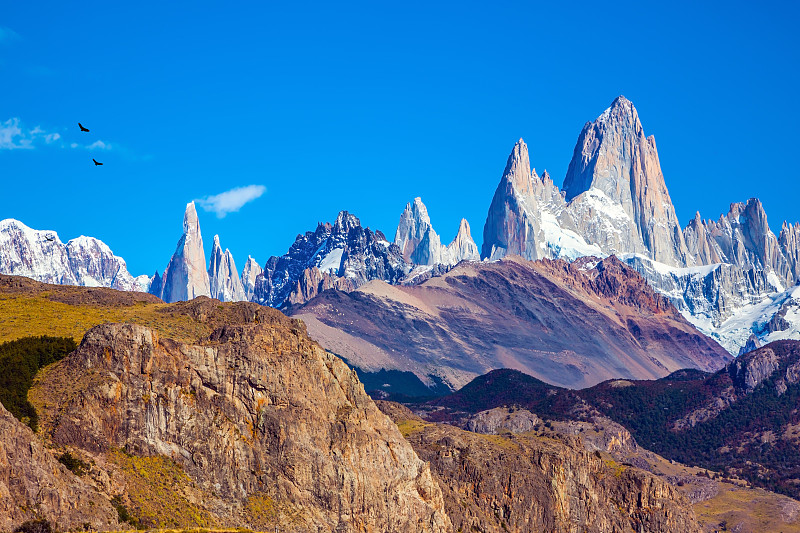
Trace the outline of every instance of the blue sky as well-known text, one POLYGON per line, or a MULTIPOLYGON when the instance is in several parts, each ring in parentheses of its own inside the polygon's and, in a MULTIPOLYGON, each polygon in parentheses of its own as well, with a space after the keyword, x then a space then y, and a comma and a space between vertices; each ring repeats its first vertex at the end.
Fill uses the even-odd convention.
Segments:
POLYGON ((265 188, 239 191, 240 198, 258 197, 220 219, 212 211, 199 210, 207 255, 215 232, 233 253, 239 269, 249 253, 262 264, 270 256, 284 253, 297 235, 347 209, 391 239, 406 201, 421 195, 443 240, 453 239, 461 217, 467 217, 479 246, 488 205, 515 140, 526 138, 536 170, 548 169, 558 185, 562 182, 580 129, 622 93, 636 104, 647 135, 655 135, 666 181, 682 225, 699 210, 704 218, 717 218, 732 202, 761 197, 775 231, 784 219, 798 221, 797 147, 799 54, 797 3, 717 3, 704 6, 674 3, 664 8, 643 3, 492 3, 315 3, 121 2, 81 2, 78 8, 63 2, 1 2, 0 7, 0 172, 4 186, 0 201, 0 219, 14 217, 35 228, 56 230, 63 241, 84 233, 101 239, 126 260, 133 275, 163 270, 180 236, 184 204, 250 185, 265 188), (92 131, 78 132, 78 120, 92 131), (92 156, 106 164, 95 169, 92 156))

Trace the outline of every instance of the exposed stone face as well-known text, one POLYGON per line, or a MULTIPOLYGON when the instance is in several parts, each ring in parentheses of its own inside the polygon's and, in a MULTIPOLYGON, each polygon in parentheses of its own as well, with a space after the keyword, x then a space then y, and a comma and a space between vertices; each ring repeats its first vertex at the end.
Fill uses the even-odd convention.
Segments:
POLYGON ((249 256, 244 266, 241 277, 243 287, 245 294, 246 300, 250 301, 253 297, 257 278, 263 271, 262 267, 257 263, 255 259, 249 256))
POLYGON ((421 265, 433 265, 442 262, 442 247, 439 236, 433 229, 426 207, 422 202, 421 198, 417 197, 413 202, 407 204, 398 224, 395 236, 394 242, 400 249, 405 261, 411 263, 421 265))
POLYGON ((221 301, 247 301, 244 289, 236 269, 235 263, 232 255, 227 248, 223 253, 220 243, 218 235, 215 234, 209 264, 208 273, 210 288, 210 296, 221 301))
POLYGON ((747 343, 741 348, 738 355, 740 356, 744 354, 755 350, 760 348, 761 344, 755 334, 751 334, 751 335, 748 339, 747 343))
POLYGON ((787 261, 790 273, 795 281, 800 281, 800 223, 789 224, 785 220, 778 238, 780 247, 787 261))
POLYGON ((335 224, 319 223, 315 231, 299 235, 287 253, 280 257, 271 257, 264 266, 264 271, 256 279, 252 300, 265 305, 281 308, 289 303, 290 295, 294 295, 291 303, 298 303, 304 293, 312 296, 318 292, 320 276, 326 273, 333 278, 347 278, 347 286, 356 288, 373 279, 381 279, 391 283, 398 283, 411 269, 411 265, 405 262, 398 247, 388 242, 382 232, 362 227, 358 218, 343 210, 338 214, 335 224), (304 271, 315 267, 321 272, 319 276, 304 271))
POLYGON ((200 227, 194 203, 190 202, 186 208, 183 225, 183 234, 178 243, 176 250, 163 274, 162 281, 162 290, 160 296, 167 303, 190 300, 198 296, 210 296, 210 287, 200 227))
POLYGON ((680 226, 665 183, 659 160, 654 137, 646 137, 635 107, 629 100, 620 95, 598 119, 585 125, 580 135, 564 181, 563 190, 574 211, 588 212, 586 217, 575 217, 579 232, 588 242, 598 244, 606 253, 623 252, 643 253, 654 260, 673 266, 687 265, 686 248, 680 226), (598 231, 602 227, 596 223, 597 217, 605 218, 605 224, 619 232, 598 231), (581 203, 600 204, 599 209, 579 209, 581 203), (621 212, 610 207, 621 207, 621 212), (607 200, 610 206, 602 205, 607 200))
POLYGON ((783 283, 792 284, 796 278, 796 273, 791 261, 784 253, 785 250, 791 256, 796 247, 792 243, 792 233, 786 224, 782 245, 769 228, 766 214, 760 201, 753 197, 746 203, 732 203, 726 216, 721 216, 717 222, 701 220, 698 214, 685 230, 687 241, 693 243, 688 252, 695 257, 698 264, 726 263, 736 265, 745 270, 754 269, 775 272, 783 283))
POLYGON ((407 204, 401 217, 396 231, 394 243, 399 247, 406 262, 416 265, 426 266, 443 265, 454 265, 463 260, 480 260, 480 255, 477 246, 471 236, 470 227, 465 218, 461 220, 458 233, 452 243, 446 246, 441 243, 440 237, 432 227, 426 206, 422 202, 421 198, 417 197, 413 202, 407 204))
POLYGON ((180 465, 203 496, 197 501, 223 527, 247 527, 269 530, 280 522, 282 531, 401 531, 442 532, 451 530, 440 492, 426 464, 419 460, 392 422, 377 409, 354 374, 340 359, 326 352, 306 337, 301 323, 255 305, 242 303, 242 316, 250 317, 250 324, 224 327, 200 344, 181 344, 157 337, 151 330, 134 324, 103 325, 88 331, 79 349, 57 365, 43 384, 64 395, 54 399, 62 408, 57 417, 52 413, 42 417, 43 428, 57 444, 77 447, 101 460, 114 449, 123 449, 138 456, 167 456, 180 465), (269 497, 278 516, 266 523, 247 507, 254 496, 269 497), (291 508, 291 517, 280 514, 291 508))
POLYGON ((117 513, 106 498, 97 493, 91 486, 72 473, 56 460, 29 428, 18 421, 0 404, 0 530, 11 531, 27 520, 46 519, 59 531, 84 529, 84 524, 88 524, 96 531, 121 529, 117 519, 117 513))
POLYGON ((496 531, 529 532, 533 531, 594 532, 700 532, 689 503, 668 483, 646 472, 625 466, 618 472, 612 472, 602 459, 585 449, 580 438, 551 435, 546 440, 527 434, 500 437, 480 435, 443 424, 426 423, 396 404, 380 402, 380 406, 398 422, 410 420, 418 425, 406 437, 422 459, 430 462, 432 472, 442 488, 446 508, 456 531, 496 531))
POLYGON ((532 173, 527 145, 521 138, 513 148, 490 206, 483 232, 483 242, 481 256, 494 260, 509 254, 519 255, 527 259, 534 260, 544 256, 538 249, 538 243, 545 241, 540 224, 538 199, 533 188, 534 173, 532 173))
POLYGON ((463 260, 480 261, 480 252, 471 235, 469 223, 466 219, 462 219, 460 223, 458 232, 454 240, 447 247, 448 264, 454 265, 463 260))
POLYGON ((474 433, 491 434, 497 434, 501 432, 521 433, 533 430, 541 421, 538 416, 525 409, 517 409, 511 410, 507 408, 500 407, 479 412, 471 416, 466 423, 466 429, 474 433))

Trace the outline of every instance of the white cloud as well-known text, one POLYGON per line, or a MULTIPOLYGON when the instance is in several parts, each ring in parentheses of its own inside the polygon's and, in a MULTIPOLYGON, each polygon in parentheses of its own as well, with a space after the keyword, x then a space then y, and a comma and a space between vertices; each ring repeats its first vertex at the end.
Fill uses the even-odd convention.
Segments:
POLYGON ((223 218, 229 213, 236 212, 247 203, 252 201, 263 195, 266 191, 266 187, 262 185, 251 185, 243 187, 238 187, 222 193, 196 200, 205 211, 214 212, 218 218, 223 218))
POLYGON ((33 130, 26 132, 22 129, 19 118, 13 117, 0 124, 0 149, 10 150, 11 149, 29 149, 33 148, 33 141, 40 133, 38 127, 33 130))
POLYGON ((0 124, 0 150, 27 149, 32 149, 39 144, 51 144, 61 139, 60 133, 49 133, 39 126, 29 129, 25 128, 18 117, 13 117, 0 124))
POLYGON ((87 146, 86 148, 91 150, 95 149, 104 150, 110 150, 111 148, 111 144, 103 142, 104 141, 98 140, 93 143, 87 146))

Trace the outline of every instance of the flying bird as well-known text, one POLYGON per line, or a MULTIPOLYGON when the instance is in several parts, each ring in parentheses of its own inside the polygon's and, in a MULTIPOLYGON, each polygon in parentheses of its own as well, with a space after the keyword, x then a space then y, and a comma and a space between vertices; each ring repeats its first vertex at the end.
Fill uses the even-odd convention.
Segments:
POLYGON ((104 164, 100 162, 97 162, 93 157, 92 161, 94 162, 95 166, 99 166, 104 164))
POLYGON ((80 131, 85 132, 89 132, 90 130, 86 128, 80 123, 78 123, 79 127, 80 127, 80 131))
POLYGON ((51 237, 45 236, 45 239, 48 241, 54 241, 55 239, 55 237, 51 237))

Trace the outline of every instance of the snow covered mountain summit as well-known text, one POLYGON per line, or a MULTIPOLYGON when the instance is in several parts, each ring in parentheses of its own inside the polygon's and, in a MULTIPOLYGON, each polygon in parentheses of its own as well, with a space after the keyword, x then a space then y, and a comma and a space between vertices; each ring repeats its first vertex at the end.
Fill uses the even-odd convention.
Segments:
POLYGON ((133 277, 128 271, 124 260, 114 254, 106 244, 96 238, 81 236, 71 240, 64 244, 54 231, 42 231, 32 229, 16 219, 7 219, 0 222, 0 273, 23 276, 47 283, 76 285, 94 287, 107 287, 123 290, 147 292, 150 279, 146 276, 133 277))

